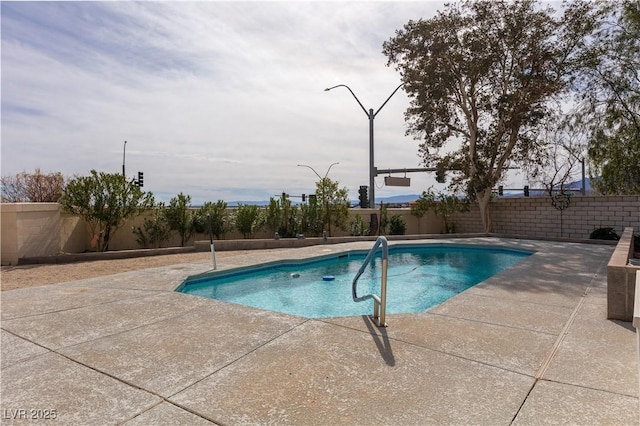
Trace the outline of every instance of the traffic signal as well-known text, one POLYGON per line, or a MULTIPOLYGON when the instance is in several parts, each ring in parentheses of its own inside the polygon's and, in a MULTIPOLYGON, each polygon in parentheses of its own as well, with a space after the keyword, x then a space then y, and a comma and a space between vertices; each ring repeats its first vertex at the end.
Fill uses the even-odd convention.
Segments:
POLYGON ((138 171, 138 178, 137 183, 139 187, 143 187, 144 181, 144 179, 143 172, 138 171))
POLYGON ((529 192, 529 187, 530 186, 526 185, 524 187, 524 195, 525 197, 529 197, 530 193, 529 192))
POLYGON ((359 204, 360 208, 368 208, 368 187, 366 186, 360 186, 359 189, 359 204))
POLYGON ((305 202, 306 200, 306 194, 302 194, 302 202, 305 202))
POLYGON ((499 196, 503 196, 504 192, 503 191, 503 187, 501 184, 498 188, 498 194, 499 196))

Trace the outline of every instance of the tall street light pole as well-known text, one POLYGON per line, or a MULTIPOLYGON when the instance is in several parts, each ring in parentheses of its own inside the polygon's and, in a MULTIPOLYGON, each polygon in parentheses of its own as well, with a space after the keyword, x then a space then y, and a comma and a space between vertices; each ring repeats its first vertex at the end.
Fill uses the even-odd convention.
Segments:
POLYGON ((405 84, 401 83, 375 112, 372 108, 367 111, 355 94, 347 85, 341 84, 325 89, 326 92, 338 87, 345 87, 353 96, 367 116, 369 120, 369 205, 371 208, 375 207, 375 184, 374 179, 377 173, 374 163, 374 119, 380 111, 397 91, 405 84))
POLYGON ((127 141, 124 141, 123 154, 123 160, 122 171, 123 177, 126 181, 125 167, 125 164, 126 148, 127 141))

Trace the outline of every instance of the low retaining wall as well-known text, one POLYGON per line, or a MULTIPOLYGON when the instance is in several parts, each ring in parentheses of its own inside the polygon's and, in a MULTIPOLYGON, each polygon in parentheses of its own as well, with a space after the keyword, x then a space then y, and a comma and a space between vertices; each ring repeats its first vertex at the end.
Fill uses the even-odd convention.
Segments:
MULTIPOLYGON (((215 251, 248 250, 270 249, 279 248, 295 248, 326 244, 334 244, 357 241, 366 241, 371 239, 375 240, 376 237, 328 237, 326 240, 322 238, 299 238, 261 239, 223 240, 213 240, 215 251)), ((195 250, 199 252, 206 251, 210 251, 210 240, 203 241, 195 241, 195 250)))
MULTIPOLYGON (((295 248, 326 244, 336 244, 363 241, 375 241, 378 236, 342 236, 344 237, 310 238, 251 239, 233 240, 213 240, 215 251, 246 250, 252 250, 282 248, 295 248)), ((398 240, 437 239, 445 237, 448 238, 467 238, 474 237, 489 236, 489 234, 433 234, 429 235, 387 235, 386 237, 389 241, 398 240)), ((210 240, 195 241, 195 250, 199 252, 210 251, 210 240)))
POLYGON ((631 322, 634 318, 634 305, 637 276, 640 270, 640 266, 633 266, 629 264, 629 259, 633 258, 634 250, 633 243, 633 228, 625 228, 625 229, 608 264, 607 271, 607 318, 631 322))
MULTIPOLYGON (((633 320, 632 324, 636 330, 636 346, 638 370, 639 386, 640 384, 640 273, 636 273, 635 286, 635 302, 633 320)), ((639 419, 640 417, 640 405, 639 407, 639 419)), ((640 392, 640 385, 639 390, 640 392)))
POLYGON ((196 248, 192 246, 188 247, 176 247, 152 249, 142 249, 115 251, 99 252, 73 253, 55 255, 32 257, 26 257, 18 259, 18 265, 35 264, 46 264, 69 263, 86 261, 124 259, 153 256, 174 254, 195 252, 196 248))
MULTIPOLYGON (((201 240, 188 247, 176 247, 152 249, 145 249, 99 252, 71 253, 55 255, 21 258, 18 263, 19 265, 32 264, 53 264, 100 260, 123 259, 193 252, 210 252, 210 240, 201 240)), ((349 236, 345 237, 312 238, 294 239, 296 238, 265 239, 219 240, 214 240, 215 251, 248 250, 287 248, 297 248, 315 245, 334 244, 362 241, 375 241, 378 236, 364 236, 360 237, 349 236)), ((430 235, 403 235, 385 236, 389 241, 400 240, 435 239, 444 238, 440 233, 430 235)), ((467 238, 493 236, 488 234, 449 234, 445 238, 467 238)))

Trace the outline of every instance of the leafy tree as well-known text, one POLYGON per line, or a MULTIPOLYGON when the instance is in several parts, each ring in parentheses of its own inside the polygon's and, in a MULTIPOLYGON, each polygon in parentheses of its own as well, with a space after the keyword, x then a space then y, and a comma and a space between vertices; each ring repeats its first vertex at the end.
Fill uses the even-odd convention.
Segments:
POLYGON ((34 173, 23 172, 12 176, 4 176, 0 179, 1 189, 1 201, 7 203, 30 202, 58 202, 62 194, 67 179, 59 172, 45 174, 40 171, 40 169, 36 169, 34 173))
POLYGON ((589 148, 590 174, 594 185, 600 192, 608 194, 640 194, 640 73, 640 2, 629 0, 604 2, 602 11, 608 17, 594 37, 592 47, 586 59, 587 63, 578 82, 581 103, 578 112, 578 117, 587 128, 589 137, 589 148))
POLYGON ((449 4, 433 18, 409 22, 383 45, 383 51, 388 58, 388 65, 395 65, 405 83, 404 88, 412 99, 406 114, 408 133, 421 140, 420 153, 425 164, 452 171, 454 176, 451 186, 453 190, 464 189, 470 198, 478 201, 484 230, 492 231, 492 224, 489 203, 493 187, 501 180, 507 166, 537 158, 533 154, 538 148, 535 131, 550 109, 550 101, 567 91, 573 74, 578 66, 584 40, 594 27, 597 15, 589 2, 576 0, 559 16, 551 8, 539 5, 533 0, 502 1, 498 0, 468 0, 455 4, 449 4), (439 152, 449 142, 459 142, 460 146, 443 156, 439 152))
POLYGON ((411 214, 416 215, 421 214, 421 217, 429 210, 433 210, 435 214, 443 218, 446 232, 451 233, 455 233, 455 224, 450 222, 450 217, 455 213, 469 211, 469 200, 466 198, 460 198, 454 194, 434 193, 432 189, 423 192, 421 196, 414 204, 411 208, 411 214))
POLYGON ((339 182, 331 179, 325 176, 316 183, 316 196, 322 213, 321 213, 323 228, 331 236, 332 230, 332 226, 337 227, 344 230, 346 228, 349 214, 350 201, 348 197, 348 191, 346 187, 339 189, 339 182))
POLYGON ((108 250, 111 237, 122 225, 125 221, 153 207, 154 203, 153 193, 144 193, 141 188, 126 180, 121 174, 112 174, 91 170, 90 176, 77 177, 70 180, 66 186, 60 199, 60 204, 65 211, 82 217, 89 225, 96 241, 97 248, 100 252, 108 250))
POLYGON ((219 199, 216 203, 211 202, 207 202, 197 210, 195 220, 194 228, 196 232, 203 233, 209 233, 208 221, 211 220, 211 229, 212 233, 217 239, 221 239, 224 235, 233 228, 233 222, 227 210, 227 203, 219 199))
POLYGON ((171 237, 171 230, 165 214, 165 207, 164 203, 160 203, 153 211, 151 218, 144 218, 142 227, 133 227, 133 231, 136 236, 136 240, 143 248, 157 248, 162 247, 165 242, 171 237))
POLYGON ((193 234, 195 230, 195 214, 190 210, 191 202, 191 196, 180 193, 171 199, 168 207, 163 211, 170 229, 177 232, 180 236, 181 241, 180 243, 183 248, 186 243, 193 234))
POLYGON ((615 135, 607 135, 606 128, 602 127, 595 131, 590 142, 589 152, 591 181, 596 189, 602 194, 640 194, 640 157, 637 153, 640 149, 640 139, 635 135, 631 135, 631 128, 617 131, 615 135))
POLYGON ((572 114, 566 116, 556 115, 550 116, 548 120, 542 125, 539 149, 534 153, 538 158, 534 161, 530 161, 525 167, 530 178, 545 188, 549 196, 553 197, 555 191, 563 191, 563 187, 570 179, 574 179, 580 174, 582 161, 586 158, 587 144, 587 138, 585 126, 572 114))
POLYGON ((263 217, 260 207, 253 205, 238 205, 235 215, 235 224, 238 231, 242 233, 244 238, 249 238, 264 225, 263 217))
POLYGON ((431 206, 428 201, 425 197, 425 192, 423 195, 417 199, 411 204, 410 209, 410 213, 414 216, 421 218, 428 212, 431 206))

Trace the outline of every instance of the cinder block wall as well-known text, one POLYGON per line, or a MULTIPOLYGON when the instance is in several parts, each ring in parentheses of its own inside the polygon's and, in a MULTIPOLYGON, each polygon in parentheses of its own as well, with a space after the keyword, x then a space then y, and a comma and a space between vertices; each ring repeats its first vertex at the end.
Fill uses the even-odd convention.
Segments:
MULTIPOLYGON (((572 196, 570 204, 562 213, 553 206, 549 197, 518 197, 498 198, 491 202, 491 211, 495 233, 522 235, 533 237, 589 238, 590 233, 595 229, 602 227, 613 227, 618 234, 622 233, 625 227, 640 229, 640 194, 631 196, 572 196)), ((483 232, 478 206, 474 204, 469 212, 456 214, 451 218, 456 224, 457 232, 464 233, 483 232)))

